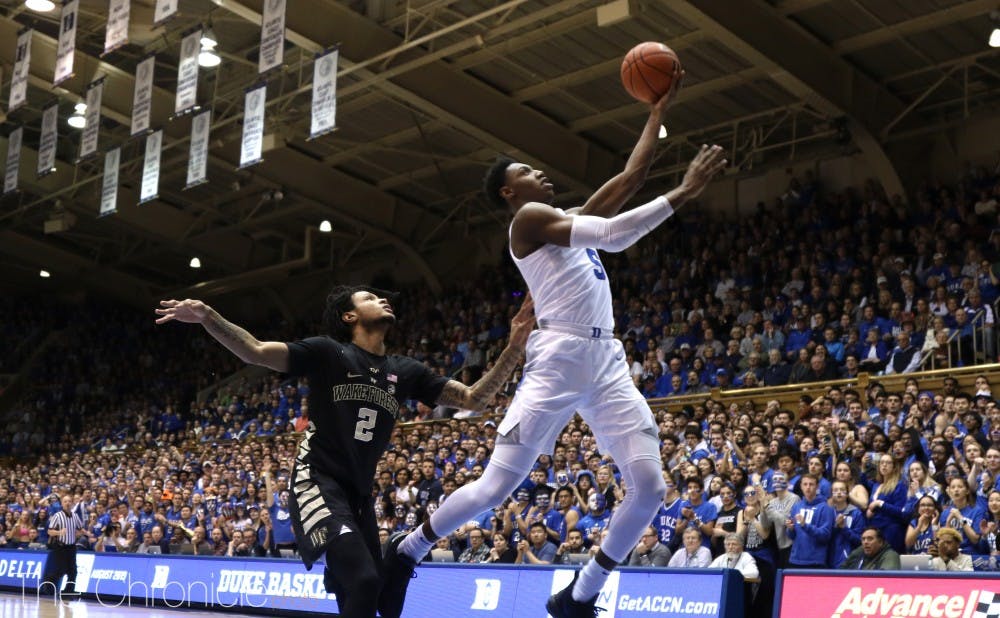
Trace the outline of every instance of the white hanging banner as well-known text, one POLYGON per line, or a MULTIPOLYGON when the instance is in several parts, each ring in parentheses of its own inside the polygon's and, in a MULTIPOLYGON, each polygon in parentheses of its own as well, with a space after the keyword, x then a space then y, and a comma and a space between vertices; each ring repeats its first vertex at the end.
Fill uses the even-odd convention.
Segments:
POLYGON ((18 34, 15 52, 15 61, 13 69, 9 100, 8 113, 16 109, 25 103, 30 69, 31 45, 33 30, 25 29, 18 34))
POLYGON ((156 0, 154 12, 154 27, 162 25, 163 22, 172 16, 177 12, 178 6, 177 0, 156 0))
POLYGON ((23 133, 23 127, 19 127, 11 132, 7 138, 8 142, 7 155, 5 169, 3 194, 6 195, 17 190, 20 158, 23 133))
POLYGON ((101 193, 101 200, 99 216, 104 216, 116 212, 117 197, 119 185, 120 147, 116 147, 108 151, 105 155, 105 161, 103 179, 101 193))
POLYGON ((146 141, 144 162, 141 182, 140 199, 139 203, 142 204, 158 197, 158 187, 159 181, 162 138, 162 130, 157 130, 147 136, 146 141))
POLYGON ((175 114, 179 115, 190 111, 197 106, 198 66, 198 57, 200 50, 200 41, 202 34, 202 30, 200 26, 184 35, 181 42, 181 50, 179 59, 176 98, 175 105, 175 114))
POLYGON ((336 81, 338 68, 339 54, 338 48, 318 54, 314 61, 311 126, 309 139, 313 139, 336 129, 336 81))
POLYGON ((150 125, 153 79, 155 64, 155 57, 150 55, 139 63, 136 68, 135 85, 133 101, 131 124, 131 136, 135 136, 149 131, 150 125))
POLYGON ((209 139, 211 124, 211 110, 205 110, 193 116, 191 130, 189 156, 187 175, 187 182, 185 189, 207 182, 207 162, 209 139))
POLYGON ((245 98, 244 120, 241 149, 240 164, 240 169, 259 163, 262 159, 262 146, 264 126, 266 95, 266 83, 262 83, 247 90, 245 98))
POLYGON ((79 161, 96 154, 97 150, 101 116, 100 117, 104 81, 103 77, 89 85, 86 95, 85 125, 81 135, 79 161))
POLYGON ((130 12, 130 4, 129 0, 109 0, 108 18, 104 48, 102 56, 108 54, 122 46, 128 43, 128 36, 130 12))
POLYGON ((36 172, 39 179, 55 171, 55 166, 58 131, 58 101, 48 107, 44 109, 42 116, 41 132, 38 153, 37 167, 36 172))
POLYGON ((55 68, 54 72, 53 85, 57 85, 73 76, 76 31, 79 0, 66 0, 63 5, 61 16, 55 68))
POLYGON ((263 73, 280 66, 283 62, 283 55, 285 39, 285 22, 286 0, 264 0, 261 30, 261 37, 259 55, 259 73, 263 73))

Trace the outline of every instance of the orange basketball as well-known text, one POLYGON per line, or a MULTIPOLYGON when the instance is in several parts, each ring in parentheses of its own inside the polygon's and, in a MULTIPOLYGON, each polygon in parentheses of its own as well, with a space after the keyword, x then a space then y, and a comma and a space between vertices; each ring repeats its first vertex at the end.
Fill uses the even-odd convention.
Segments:
POLYGON ((637 100, 647 103, 654 103, 661 98, 669 91, 674 80, 680 75, 681 65, 676 53, 664 44, 656 42, 645 42, 637 45, 626 54, 621 67, 621 78, 626 91, 637 100))

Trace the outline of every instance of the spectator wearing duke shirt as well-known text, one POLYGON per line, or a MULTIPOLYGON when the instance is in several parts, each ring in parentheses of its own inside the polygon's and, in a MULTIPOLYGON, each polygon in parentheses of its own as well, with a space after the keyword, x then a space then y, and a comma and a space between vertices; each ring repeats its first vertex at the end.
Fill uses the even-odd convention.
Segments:
POLYGON ((835 518, 834 511, 818 493, 818 480, 814 475, 806 474, 801 477, 799 484, 804 498, 792 507, 790 515, 785 524, 789 537, 793 540, 789 562, 791 566, 798 568, 826 568, 827 554, 835 518))
POLYGON ((691 477, 686 481, 687 489, 687 498, 681 505, 682 518, 678 525, 678 531, 691 527, 698 530, 702 537, 702 543, 706 548, 710 548, 718 511, 715 504, 705 501, 703 493, 704 487, 701 477, 691 477))
POLYGON ((834 509, 835 517, 829 549, 828 565, 832 568, 839 568, 843 563, 861 543, 865 520, 864 513, 848 500, 848 490, 846 482, 837 480, 831 486, 830 506, 834 509))

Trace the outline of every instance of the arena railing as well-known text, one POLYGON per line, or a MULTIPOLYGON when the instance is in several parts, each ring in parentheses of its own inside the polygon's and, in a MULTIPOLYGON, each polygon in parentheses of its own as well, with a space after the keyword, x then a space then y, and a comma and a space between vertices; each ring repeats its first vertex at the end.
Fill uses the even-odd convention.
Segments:
POLYGON ((889 391, 904 391, 906 379, 913 378, 917 380, 921 390, 937 391, 942 387, 945 378, 952 377, 958 380, 960 389, 972 387, 976 376, 981 374, 1000 375, 1000 364, 996 363, 959 368, 952 368, 882 376, 860 372, 856 378, 747 389, 732 389, 722 390, 715 388, 708 393, 673 396, 649 400, 650 406, 655 410, 663 408, 675 410, 684 405, 702 405, 708 399, 721 402, 724 406, 733 403, 741 404, 748 401, 757 403, 776 400, 785 408, 794 409, 800 397, 804 394, 812 396, 825 395, 829 388, 833 386, 856 388, 863 390, 873 381, 878 381, 889 391))

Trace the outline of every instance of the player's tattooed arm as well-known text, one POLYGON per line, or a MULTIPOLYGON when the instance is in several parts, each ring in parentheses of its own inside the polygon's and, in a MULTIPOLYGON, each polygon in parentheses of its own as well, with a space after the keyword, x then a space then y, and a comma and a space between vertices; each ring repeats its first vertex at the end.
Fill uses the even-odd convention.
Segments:
POLYGON ((288 371, 288 348, 284 342, 260 342, 247 331, 223 318, 219 313, 200 300, 188 299, 181 301, 171 299, 160 301, 161 308, 154 310, 159 317, 156 321, 157 325, 172 321, 201 324, 210 335, 244 362, 267 367, 282 372, 288 371))
POLYGON ((490 403, 516 367, 522 360, 528 336, 533 329, 535 321, 533 309, 533 301, 529 292, 511 323, 511 329, 508 345, 497 359, 492 368, 488 371, 471 387, 454 380, 450 381, 445 385, 437 402, 441 405, 479 411, 484 409, 490 403))
POLYGON ((499 357, 492 368, 488 371, 471 387, 454 380, 449 381, 444 387, 438 400, 439 404, 451 407, 480 411, 486 408, 500 389, 504 385, 514 369, 520 362, 523 356, 523 351, 508 346, 499 357))

